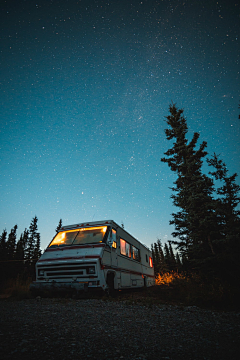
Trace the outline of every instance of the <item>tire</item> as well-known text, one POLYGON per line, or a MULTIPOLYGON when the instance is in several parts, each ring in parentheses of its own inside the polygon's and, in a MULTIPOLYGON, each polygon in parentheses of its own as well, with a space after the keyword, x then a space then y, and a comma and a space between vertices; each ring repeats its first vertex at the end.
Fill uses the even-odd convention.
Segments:
POLYGON ((114 296, 116 291, 115 292, 114 285, 114 280, 115 274, 113 272, 109 272, 107 275, 107 279, 106 282, 108 286, 107 292, 109 294, 107 295, 114 296))

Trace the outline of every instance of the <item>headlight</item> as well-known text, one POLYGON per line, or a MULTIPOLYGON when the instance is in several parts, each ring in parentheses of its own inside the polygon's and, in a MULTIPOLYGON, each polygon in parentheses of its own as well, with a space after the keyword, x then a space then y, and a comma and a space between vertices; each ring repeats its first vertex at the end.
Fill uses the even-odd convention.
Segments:
POLYGON ((90 274, 94 274, 95 272, 95 268, 93 267, 89 267, 88 270, 89 275, 90 274))

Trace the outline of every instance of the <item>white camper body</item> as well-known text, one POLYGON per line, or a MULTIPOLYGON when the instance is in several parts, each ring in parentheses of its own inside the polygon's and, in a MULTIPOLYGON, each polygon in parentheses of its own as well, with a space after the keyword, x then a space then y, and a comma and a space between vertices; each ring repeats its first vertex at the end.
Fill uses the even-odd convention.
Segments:
POLYGON ((147 287, 154 285, 155 283, 154 271, 151 251, 112 220, 101 221, 78 224, 62 227, 51 242, 36 264, 36 281, 31 284, 31 289, 41 290, 56 289, 73 289, 77 290, 96 288, 107 290, 147 287))

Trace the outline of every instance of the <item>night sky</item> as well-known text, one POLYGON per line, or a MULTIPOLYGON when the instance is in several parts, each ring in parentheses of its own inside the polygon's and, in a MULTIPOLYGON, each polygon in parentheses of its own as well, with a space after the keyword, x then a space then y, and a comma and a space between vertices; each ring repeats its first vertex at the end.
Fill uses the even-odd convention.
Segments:
POLYGON ((172 206, 171 189, 175 176, 160 159, 172 144, 166 140, 164 130, 166 126, 164 119, 168 114, 169 105, 172 101, 182 108, 187 119, 190 139, 194 132, 200 132, 200 142, 207 141, 209 156, 216 152, 226 163, 230 174, 236 172, 240 174, 240 165, 239 76, 240 3, 236 0, 175 0, 141 1, 119 0, 106 1, 42 0, 2 0, 0 8, 1 45, 0 88, 1 111, 0 116, 1 165, 0 232, 6 227, 8 234, 14 225, 18 224, 18 239, 25 227, 29 227, 32 218, 37 215, 42 249, 47 246, 55 232, 59 219, 63 218, 63 225, 108 219, 124 224, 126 230, 148 246, 159 238, 164 242, 172 238, 171 233, 174 229, 169 223, 172 211, 178 211, 172 206))

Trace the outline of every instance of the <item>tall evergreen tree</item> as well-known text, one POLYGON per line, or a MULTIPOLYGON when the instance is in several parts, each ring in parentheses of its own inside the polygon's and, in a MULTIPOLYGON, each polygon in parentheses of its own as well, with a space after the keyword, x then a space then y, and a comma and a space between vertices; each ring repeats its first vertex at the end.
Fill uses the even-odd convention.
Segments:
POLYGON ((6 270, 7 251, 6 243, 7 241, 7 233, 6 229, 4 229, 0 237, 0 287, 6 280, 8 273, 6 270))
POLYGON ((217 255, 215 263, 222 275, 229 279, 236 279, 236 276, 240 281, 240 266, 239 262, 240 244, 240 212, 237 208, 240 202, 240 198, 239 194, 240 190, 240 186, 236 184, 236 179, 237 175, 236 173, 231 176, 228 176, 228 171, 225 163, 214 153, 211 159, 207 159, 208 165, 214 167, 215 171, 209 173, 214 176, 216 180, 220 180, 223 184, 222 186, 216 189, 216 192, 219 196, 216 202, 216 212, 218 216, 218 221, 220 232, 219 237, 216 242, 217 255))
POLYGON ((182 269, 182 263, 178 252, 176 252, 176 257, 175 255, 176 261, 176 269, 179 271, 183 270, 182 269))
POLYGON ((41 255, 40 242, 40 235, 38 232, 36 235, 36 242, 34 247, 33 256, 34 263, 36 263, 38 259, 39 259, 41 255))
POLYGON ((221 216, 222 230, 223 234, 229 237, 233 234, 234 237, 239 232, 240 210, 237 210, 237 207, 240 202, 240 198, 239 194, 240 190, 240 186, 236 182, 237 173, 235 173, 231 176, 228 176, 228 171, 225 163, 214 153, 211 159, 207 159, 209 166, 213 166, 215 169, 215 171, 209 173, 214 176, 216 180, 219 180, 224 183, 221 187, 217 188, 217 193, 220 197, 217 204, 218 206, 217 210, 220 218, 221 216))
POLYGON ((161 267, 160 260, 159 252, 158 248, 157 243, 154 243, 154 255, 155 261, 154 268, 155 274, 159 274, 160 272, 160 265, 161 267))
POLYGON ((174 205, 181 210, 172 214, 173 218, 169 223, 175 225, 175 230, 172 235, 180 240, 175 242, 182 254, 189 260, 195 263, 196 267, 196 260, 201 260, 214 254, 214 249, 212 243, 216 230, 216 218, 214 210, 214 201, 212 196, 213 190, 213 183, 212 179, 202 173, 202 167, 203 159, 207 154, 206 149, 207 143, 203 141, 197 150, 196 148, 199 137, 199 133, 194 133, 192 139, 189 143, 186 137, 188 130, 186 120, 183 115, 183 110, 176 107, 174 103, 169 106, 170 115, 166 117, 166 121, 170 128, 165 129, 165 133, 168 140, 174 140, 173 146, 165 153, 166 157, 162 158, 161 161, 167 163, 171 170, 176 173, 177 178, 174 184, 172 197, 174 205))
POLYGON ((17 225, 15 225, 11 230, 6 243, 7 259, 9 260, 13 260, 15 255, 16 245, 16 237, 17 225))
POLYGON ((31 263, 34 258, 34 250, 35 250, 38 239, 38 237, 39 233, 37 232, 38 228, 37 225, 38 219, 36 215, 32 220, 30 225, 29 227, 29 231, 28 242, 26 248, 26 253, 25 251, 26 256, 26 260, 31 263))
POLYGON ((3 261, 7 259, 7 252, 6 245, 7 237, 7 233, 6 229, 4 229, 0 237, 0 260, 3 261))
POLYGON ((160 265, 159 272, 162 273, 166 272, 167 271, 166 264, 163 251, 162 244, 160 239, 158 239, 157 242, 158 249, 160 261, 160 265))
POLYGON ((172 270, 176 270, 176 260, 173 250, 172 246, 171 241, 168 241, 169 245, 168 247, 169 247, 170 262, 169 266, 170 264, 170 269, 172 270))
POLYGON ((14 259, 20 261, 24 261, 24 247, 23 238, 23 234, 21 234, 19 239, 16 245, 16 250, 15 254, 14 259))
POLYGON ((166 265, 167 272, 168 271, 172 270, 171 269, 171 258, 169 250, 167 243, 165 243, 164 246, 164 257, 166 265))

